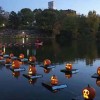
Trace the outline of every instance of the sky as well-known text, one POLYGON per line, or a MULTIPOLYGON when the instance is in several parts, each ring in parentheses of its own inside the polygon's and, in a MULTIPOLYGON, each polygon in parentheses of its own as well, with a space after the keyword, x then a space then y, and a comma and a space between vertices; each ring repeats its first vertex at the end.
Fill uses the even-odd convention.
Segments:
MULTIPOLYGON (((94 10, 98 13, 96 14, 100 14, 100 0, 53 0, 55 2, 54 3, 55 9, 61 10, 60 9, 66 10, 69 9, 75 10, 78 14, 83 14, 87 15, 89 11, 93 11, 94 10)), ((30 8, 32 10, 37 9, 35 8, 39 9, 38 8, 44 9, 48 8, 48 2, 51 1, 53 1, 51 0, 0 0, 0 5, 3 9, 4 10, 9 12, 13 11, 17 12, 24 8, 30 8)))

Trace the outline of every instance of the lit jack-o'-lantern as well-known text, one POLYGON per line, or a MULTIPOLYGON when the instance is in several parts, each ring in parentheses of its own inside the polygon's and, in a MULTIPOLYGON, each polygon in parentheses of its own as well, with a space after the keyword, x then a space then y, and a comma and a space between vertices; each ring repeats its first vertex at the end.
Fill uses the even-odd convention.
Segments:
POLYGON ((58 80, 56 76, 54 74, 51 78, 51 84, 53 85, 57 85, 58 84, 58 80))
POLYGON ((100 67, 98 67, 97 69, 97 73, 100 77, 100 67))
POLYGON ((11 58, 10 57, 6 58, 5 64, 6 63, 7 64, 11 63, 11 58))
POLYGON ((36 69, 35 65, 29 65, 28 74, 31 75, 36 75, 36 69))
POLYGON ((21 59, 25 58, 24 57, 24 54, 20 54, 19 57, 21 59))
POLYGON ((20 72, 18 70, 17 72, 13 72, 12 75, 17 78, 20 76, 20 72))
POLYGON ((3 55, 5 53, 1 50, 0 49, 0 54, 3 55))
POLYGON ((36 61, 36 57, 34 56, 30 56, 29 59, 30 62, 35 62, 36 61))
POLYGON ((100 88, 100 79, 97 79, 96 82, 97 86, 99 86, 100 88))
POLYGON ((66 78, 70 79, 72 76, 72 74, 70 73, 65 73, 66 78))
POLYGON ((88 85, 88 87, 84 88, 82 91, 83 98, 86 100, 93 100, 94 99, 96 94, 95 89, 91 87, 88 85))
POLYGON ((48 66, 52 63, 51 62, 49 59, 45 59, 43 63, 45 67, 46 66, 48 66))
POLYGON ((3 60, 3 58, 4 57, 0 56, 0 60, 3 60))
POLYGON ((48 73, 52 70, 50 69, 44 68, 44 72, 47 73, 48 73))
POLYGON ((66 70, 71 71, 72 69, 72 64, 66 64, 66 70))
POLYGON ((2 50, 0 50, 0 55, 2 52, 2 50))
POLYGON ((14 54, 12 53, 11 52, 10 57, 14 57, 14 54))
POLYGON ((14 60, 12 63, 12 68, 16 69, 20 68, 20 62, 18 60, 14 60))

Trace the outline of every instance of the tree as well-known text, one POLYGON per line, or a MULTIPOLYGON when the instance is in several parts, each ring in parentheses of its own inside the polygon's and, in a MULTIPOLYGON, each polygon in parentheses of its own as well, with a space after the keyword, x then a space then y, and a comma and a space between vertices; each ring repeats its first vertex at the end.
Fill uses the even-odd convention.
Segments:
POLYGON ((9 27, 15 29, 17 29, 19 25, 19 20, 17 15, 16 12, 12 11, 9 16, 9 27))

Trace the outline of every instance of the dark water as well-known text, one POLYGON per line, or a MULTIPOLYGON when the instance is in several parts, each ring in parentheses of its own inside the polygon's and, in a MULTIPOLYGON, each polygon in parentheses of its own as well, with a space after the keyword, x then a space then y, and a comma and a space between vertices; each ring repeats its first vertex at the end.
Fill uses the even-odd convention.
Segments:
POLYGON ((55 40, 41 39, 44 43, 43 46, 39 47, 34 46, 34 43, 35 39, 30 39, 32 40, 26 39, 18 39, 20 40, 12 39, 1 39, 0 42, 5 46, 1 49, 6 52, 4 53, 7 54, 14 53, 15 56, 19 56, 20 53, 24 53, 26 58, 27 58, 31 55, 35 55, 37 59, 37 63, 39 64, 36 64, 37 72, 38 73, 43 75, 43 77, 36 80, 31 84, 30 84, 29 80, 24 77, 23 74, 27 73, 29 64, 25 64, 21 66, 24 67, 25 67, 26 70, 16 74, 18 75, 17 77, 13 76, 13 72, 7 67, 3 65, 0 65, 0 100, 52 100, 71 100, 74 98, 80 98, 76 100, 83 100, 82 93, 82 89, 88 85, 89 83, 96 91, 96 96, 94 100, 100 100, 100 85, 97 85, 96 82, 97 79, 91 78, 92 75, 97 72, 97 67, 100 66, 100 45, 92 41, 93 42, 78 42, 74 41, 70 43, 68 42, 66 42, 64 46, 60 45, 55 42, 55 40), (42 82, 49 82, 52 75, 56 75, 58 77, 59 81, 59 83, 68 85, 68 87, 54 93, 50 91, 46 88, 42 86, 42 82), (65 69, 66 62, 67 63, 72 63, 74 69, 79 69, 79 72, 76 74, 72 74, 72 75, 69 79, 65 73, 60 72, 61 69, 65 69), (45 73, 43 68, 39 66, 42 64, 42 63, 45 58, 49 58, 51 61, 55 66, 55 68, 51 69, 50 72, 46 73, 45 73))

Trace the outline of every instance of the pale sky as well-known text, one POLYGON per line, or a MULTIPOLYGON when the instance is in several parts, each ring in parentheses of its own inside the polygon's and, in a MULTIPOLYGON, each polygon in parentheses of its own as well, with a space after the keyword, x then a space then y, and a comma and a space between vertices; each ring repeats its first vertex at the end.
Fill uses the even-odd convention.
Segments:
MULTIPOLYGON (((88 14, 89 11, 91 10, 92 12, 94 9, 97 13, 98 14, 100 15, 100 0, 54 0, 52 1, 54 1, 55 8, 59 10, 61 9, 65 10, 70 9, 74 10, 78 13, 83 14, 88 14)), ((23 8, 30 8, 32 10, 37 9, 35 8, 39 9, 38 8, 44 9, 48 8, 48 2, 51 1, 53 0, 51 0, 0 0, 0 5, 4 10, 9 12, 13 11, 17 12, 21 10, 23 8)))

